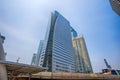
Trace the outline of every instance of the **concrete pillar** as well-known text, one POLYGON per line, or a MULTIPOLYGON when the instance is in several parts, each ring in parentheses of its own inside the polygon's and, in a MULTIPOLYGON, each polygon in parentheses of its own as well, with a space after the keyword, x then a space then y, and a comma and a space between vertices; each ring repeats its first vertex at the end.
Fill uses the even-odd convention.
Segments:
MULTIPOLYGON (((8 78, 7 77, 7 73, 6 66, 4 64, 0 64, 0 80, 7 80, 8 78)), ((5 55, 3 47, 3 43, 5 39, 5 37, 1 36, 1 33, 0 36, 0 60, 4 60, 5 62, 5 55)))

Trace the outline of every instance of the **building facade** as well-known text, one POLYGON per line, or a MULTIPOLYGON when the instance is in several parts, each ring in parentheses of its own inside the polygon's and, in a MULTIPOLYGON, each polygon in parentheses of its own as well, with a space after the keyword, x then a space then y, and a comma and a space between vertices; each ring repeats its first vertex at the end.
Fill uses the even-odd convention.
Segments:
POLYGON ((45 49, 45 41, 44 40, 40 40, 40 41, 37 53, 36 54, 34 53, 32 58, 31 65, 40 66, 42 67, 44 59, 45 49))
POLYGON ((39 47, 36 58, 35 64, 38 66, 40 66, 47 67, 47 71, 54 72, 75 72, 74 58, 73 53, 72 45, 71 28, 70 23, 60 14, 56 11, 52 13, 51 12, 51 16, 48 26, 45 37, 44 42, 44 48, 41 44, 39 47))
POLYGON ((36 62, 36 57, 37 57, 35 53, 34 53, 32 57, 31 64, 32 65, 37 65, 36 62))
POLYGON ((79 36, 78 35, 76 31, 71 27, 71 34, 72 38, 75 37, 79 36))
POLYGON ((82 36, 78 36, 76 31, 71 27, 69 21, 68 21, 60 14, 56 11, 52 13, 51 14, 50 20, 46 32, 45 39, 40 41, 40 42, 37 54, 34 54, 33 56, 32 63, 30 64, 38 66, 45 67, 47 68, 47 71, 52 72, 81 72, 88 73, 93 72, 92 69, 90 61, 87 50, 85 42, 83 37, 82 36))
POLYGON ((81 36, 75 37, 72 39, 73 47, 74 51, 74 55, 75 59, 74 57, 75 61, 75 66, 76 72, 85 73, 92 73, 93 72, 91 64, 88 53, 84 38, 83 38, 82 34, 81 36))
POLYGON ((113 10, 120 16, 120 0, 110 0, 110 4, 111 4, 113 10))

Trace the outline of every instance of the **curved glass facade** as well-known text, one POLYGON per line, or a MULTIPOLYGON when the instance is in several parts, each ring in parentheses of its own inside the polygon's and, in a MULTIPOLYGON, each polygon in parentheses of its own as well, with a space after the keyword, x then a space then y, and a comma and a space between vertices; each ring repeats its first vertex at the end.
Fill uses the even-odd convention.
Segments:
POLYGON ((48 37, 46 44, 45 56, 44 60, 43 67, 47 67, 48 69, 48 71, 59 72, 73 72, 75 71, 74 60, 73 54, 72 43, 71 32, 71 28, 69 22, 61 15, 56 11, 53 14, 52 12, 51 19, 50 27, 49 29, 46 36, 48 36, 47 39, 48 37))
POLYGON ((56 11, 55 12, 51 14, 50 21, 49 21, 45 37, 45 39, 40 41, 40 42, 37 54, 33 56, 33 57, 32 61, 34 65, 45 67, 47 68, 47 71, 52 72, 83 72, 87 73, 89 72, 93 72, 92 69, 89 57, 85 43, 84 38, 82 37, 78 37, 77 33, 70 25, 69 21, 68 21, 60 14, 56 11))

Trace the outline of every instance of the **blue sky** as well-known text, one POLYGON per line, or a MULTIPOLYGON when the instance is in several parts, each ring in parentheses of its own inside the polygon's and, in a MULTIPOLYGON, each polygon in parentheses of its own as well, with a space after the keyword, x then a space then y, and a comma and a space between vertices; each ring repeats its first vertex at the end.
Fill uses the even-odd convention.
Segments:
POLYGON ((55 10, 56 10, 60 13, 70 22, 72 27, 77 31, 79 35, 83 33, 86 42, 89 54, 94 72, 100 72, 102 68, 106 68, 103 59, 106 58, 111 66, 115 69, 120 69, 120 62, 119 64, 120 58, 120 16, 119 16, 112 10, 108 0, 58 0, 8 0, 0 0, 0 31, 6 38, 4 45, 5 52, 7 52, 7 56, 6 57, 8 61, 16 61, 19 56, 20 58, 20 62, 30 64, 32 57, 33 53, 36 53, 38 48, 39 42, 40 40, 44 39, 45 34, 48 22, 50 18, 50 13, 55 10))

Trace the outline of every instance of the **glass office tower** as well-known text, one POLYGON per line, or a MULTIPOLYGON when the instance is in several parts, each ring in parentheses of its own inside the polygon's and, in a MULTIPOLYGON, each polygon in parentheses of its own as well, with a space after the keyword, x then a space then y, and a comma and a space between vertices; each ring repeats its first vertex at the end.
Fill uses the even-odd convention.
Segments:
POLYGON ((76 31, 71 27, 71 32, 72 38, 75 37, 77 37, 78 36, 76 31))
POLYGON ((44 40, 40 40, 40 41, 37 53, 36 58, 36 62, 37 66, 42 66, 41 63, 43 63, 43 60, 41 62, 41 57, 43 59, 44 49, 45 51, 45 45, 43 44, 45 44, 44 40))
POLYGON ((110 0, 110 4, 111 4, 113 10, 120 16, 120 0, 110 0))
POLYGON ((35 54, 33 55, 32 64, 33 65, 44 67, 48 68, 47 69, 47 71, 54 72, 81 72, 88 73, 93 72, 92 69, 90 61, 87 50, 85 43, 84 38, 81 36, 78 37, 77 32, 71 27, 69 22, 60 14, 56 11, 53 13, 51 13, 50 21, 49 22, 46 33, 45 38, 44 40, 41 40, 39 46, 37 54, 35 54))
POLYGON ((74 60, 73 53, 72 44, 71 29, 70 23, 61 15, 56 11, 55 12, 51 14, 51 19, 48 26, 45 38, 46 43, 45 41, 45 45, 46 47, 45 50, 45 54, 44 58, 43 67, 47 67, 48 69, 48 71, 57 72, 73 72, 75 71, 74 60))
POLYGON ((85 41, 82 35, 81 36, 75 37, 74 37, 72 41, 73 43, 74 54, 75 60, 75 66, 76 72, 85 73, 92 73, 93 72, 89 57, 85 42, 85 41))
POLYGON ((36 57, 37 57, 35 53, 34 53, 32 58, 31 65, 37 65, 36 62, 36 57))
POLYGON ((42 67, 44 59, 45 49, 45 41, 44 40, 40 40, 39 46, 38 49, 37 54, 34 53, 32 58, 31 65, 41 66, 42 67))

